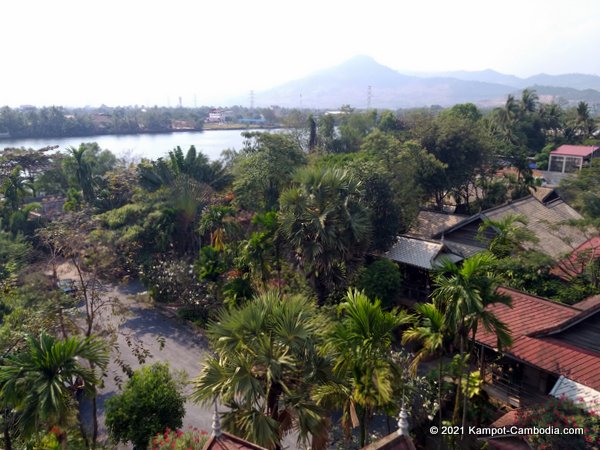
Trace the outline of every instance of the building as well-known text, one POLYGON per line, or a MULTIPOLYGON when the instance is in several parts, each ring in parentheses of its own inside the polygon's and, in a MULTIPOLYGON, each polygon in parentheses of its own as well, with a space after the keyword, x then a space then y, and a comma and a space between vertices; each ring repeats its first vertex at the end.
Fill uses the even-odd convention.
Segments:
MULTIPOLYGON (((488 309, 511 330, 513 343, 509 348, 498 349, 496 336, 479 326, 474 340, 481 365, 482 377, 486 384, 485 390, 491 395, 509 405, 516 407, 524 407, 539 403, 561 390, 574 390, 576 382, 587 389, 586 396, 595 401, 596 395, 591 391, 600 392, 600 302, 585 300, 575 305, 565 305, 508 288, 499 288, 499 292, 510 297, 512 301, 512 307, 501 304, 490 305, 488 309)), ((583 404, 587 409, 593 406, 583 404)))
POLYGON ((584 167, 592 164, 592 159, 600 156, 600 147, 595 146, 567 145, 563 145, 558 148, 550 152, 549 156, 548 171, 552 172, 569 173, 577 171, 584 167))
POLYGON ((576 227, 569 224, 570 221, 583 219, 581 215, 562 200, 553 189, 540 187, 524 198, 468 216, 429 211, 420 211, 416 224, 409 232, 398 237, 395 244, 383 256, 401 265, 406 273, 403 296, 408 299, 421 301, 426 300, 430 292, 430 272, 445 258, 457 263, 487 249, 489 241, 498 233, 491 227, 481 234, 479 230, 486 219, 497 221, 509 215, 523 215, 527 220, 527 228, 536 238, 537 242, 524 242, 523 247, 532 250, 536 250, 550 256, 554 261, 559 261, 589 240, 590 236, 576 227))

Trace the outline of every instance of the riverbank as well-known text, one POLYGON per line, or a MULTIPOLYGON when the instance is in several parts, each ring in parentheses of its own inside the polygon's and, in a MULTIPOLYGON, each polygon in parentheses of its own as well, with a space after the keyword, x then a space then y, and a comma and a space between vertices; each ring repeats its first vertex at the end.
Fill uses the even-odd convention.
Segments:
POLYGON ((84 139, 107 136, 124 136, 122 137, 132 136, 161 135, 177 133, 198 133, 204 131, 228 131, 263 130, 281 129, 281 125, 277 124, 253 124, 231 123, 217 123, 213 124, 205 124, 202 128, 196 129, 175 129, 159 131, 143 131, 116 133, 111 132, 103 133, 99 133, 88 135, 72 135, 50 136, 25 136, 13 137, 4 133, 0 133, 0 146, 5 142, 10 142, 20 140, 41 140, 64 139, 84 139))

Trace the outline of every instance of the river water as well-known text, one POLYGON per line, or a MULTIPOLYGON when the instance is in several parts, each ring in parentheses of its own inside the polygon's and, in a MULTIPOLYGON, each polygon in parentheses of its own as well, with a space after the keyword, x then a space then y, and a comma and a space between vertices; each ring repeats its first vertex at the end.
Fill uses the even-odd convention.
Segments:
MULTIPOLYGON (((238 150, 243 147, 244 139, 242 135, 243 130, 207 130, 198 132, 182 132, 158 134, 120 135, 100 135, 84 137, 54 138, 24 139, 0 139, 0 149, 11 147, 21 147, 37 149, 49 146, 59 145, 59 151, 71 146, 77 147, 81 142, 97 142, 101 148, 109 150, 119 157, 125 157, 129 159, 139 159, 143 158, 154 159, 164 156, 171 150, 179 145, 186 152, 190 145, 195 145, 197 151, 201 151, 211 160, 219 159, 222 151, 226 149, 233 149, 238 150)), ((255 131, 268 131, 266 130, 251 130, 255 131)))

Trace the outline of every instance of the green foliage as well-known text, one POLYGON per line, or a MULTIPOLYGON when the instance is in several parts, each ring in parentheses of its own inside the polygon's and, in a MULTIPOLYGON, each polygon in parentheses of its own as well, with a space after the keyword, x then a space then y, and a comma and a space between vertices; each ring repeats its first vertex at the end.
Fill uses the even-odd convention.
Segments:
POLYGON ((298 296, 280 298, 276 292, 269 292, 256 297, 242 306, 222 311, 219 320, 210 324, 206 332, 215 355, 208 356, 199 376, 194 380, 193 399, 204 404, 211 404, 217 395, 226 408, 222 415, 223 427, 246 439, 268 448, 279 446, 284 435, 296 431, 299 443, 308 444, 312 438, 312 448, 322 449, 327 437, 326 417, 310 396, 311 390, 323 381, 327 373, 326 360, 318 355, 317 346, 320 340, 319 333, 327 324, 315 305, 305 298, 298 296))
POLYGON ((559 189, 562 198, 585 216, 591 219, 600 219, 600 163, 595 161, 591 167, 583 169, 574 176, 563 179, 560 184, 559 189))
POLYGON ((185 410, 181 384, 176 381, 170 373, 168 365, 163 363, 157 363, 151 366, 146 366, 136 370, 127 383, 122 393, 108 399, 106 403, 106 424, 112 439, 117 442, 132 442, 137 448, 145 448, 151 437, 167 428, 175 429, 181 426, 185 410))
POLYGON ((277 209, 280 194, 290 182, 294 172, 306 163, 306 157, 298 144, 291 136, 277 133, 249 133, 247 144, 236 157, 233 162, 232 172, 234 176, 233 189, 237 204, 245 209, 259 211, 266 211, 277 209))
POLYGON ((99 379, 93 367, 97 366, 104 370, 108 363, 108 354, 105 344, 101 341, 90 338, 84 339, 73 337, 63 340, 59 340, 43 332, 38 338, 29 337, 26 348, 21 352, 6 357, 0 364, 0 393, 4 401, 11 405, 20 415, 19 426, 24 434, 28 435, 44 427, 50 427, 54 425, 68 425, 75 415, 76 403, 71 390, 76 379, 80 379, 87 394, 94 395, 99 379), (92 368, 82 364, 80 359, 86 359, 92 368))
POLYGON ((29 261, 31 253, 31 245, 20 235, 15 236, 7 232, 0 230, 0 292, 4 291, 3 287, 8 283, 12 283, 18 273, 29 261))
POLYGON ((281 231, 291 247, 301 267, 315 291, 320 302, 324 302, 339 281, 343 280, 345 274, 351 273, 368 247, 371 229, 361 183, 345 171, 337 169, 311 169, 298 171, 295 186, 283 192, 280 199, 281 207, 280 213, 281 231))
POLYGON ((377 299, 381 300, 383 306, 387 308, 394 306, 394 301, 402 284, 403 277, 398 266, 393 262, 388 259, 383 258, 373 262, 360 272, 356 285, 358 289, 364 291, 369 298, 377 299))
POLYGON ((351 425, 361 427, 360 447, 365 446, 369 420, 375 411, 388 408, 394 401, 396 389, 401 386, 401 371, 392 357, 391 348, 394 331, 402 324, 408 321, 407 316, 395 309, 388 312, 384 311, 379 300, 372 301, 362 292, 349 290, 343 302, 338 307, 340 318, 332 327, 321 351, 333 359, 333 371, 335 378, 326 385, 315 387, 315 397, 320 404, 337 409, 342 406, 342 425, 348 432, 351 425))
POLYGON ((583 435, 549 433, 539 433, 530 435, 526 438, 533 447, 543 449, 565 448, 581 450, 588 449, 595 449, 600 442, 600 420, 596 413, 589 413, 568 399, 549 399, 543 404, 529 408, 518 410, 515 425, 522 428, 529 427, 536 427, 540 428, 555 427, 559 429, 580 427, 584 429, 583 435))
POLYGON ((159 433, 151 439, 148 447, 154 450, 203 450, 205 444, 209 438, 207 431, 199 431, 195 428, 191 428, 185 431, 177 430, 172 430, 168 428, 163 433, 159 433))
POLYGON ((155 300, 162 303, 173 303, 190 305, 206 313, 213 305, 213 301, 208 293, 206 285, 202 281, 198 280, 194 272, 194 266, 183 260, 178 259, 172 256, 165 255, 156 260, 149 270, 144 275, 144 280, 147 284, 150 293, 155 300))
POLYGON ((201 280, 216 282, 223 273, 225 272, 226 268, 225 260, 223 252, 211 246, 205 246, 200 249, 200 254, 195 266, 197 272, 201 280))

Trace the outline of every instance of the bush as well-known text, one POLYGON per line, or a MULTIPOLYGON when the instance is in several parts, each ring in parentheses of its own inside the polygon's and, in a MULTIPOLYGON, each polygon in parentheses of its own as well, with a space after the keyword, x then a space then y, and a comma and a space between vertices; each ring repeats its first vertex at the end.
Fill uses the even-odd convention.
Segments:
POLYGON ((168 427, 174 429, 181 427, 185 411, 184 404, 185 400, 182 394, 182 384, 176 382, 170 374, 168 364, 158 363, 151 366, 147 366, 135 371, 122 393, 107 400, 106 405, 106 424, 111 438, 117 442, 131 442, 139 449, 145 448, 150 438, 168 427))
POLYGON ((561 428, 584 427, 584 435, 541 434, 528 436, 528 440, 534 448, 545 449, 569 449, 574 450, 597 449, 600 442, 600 420, 596 414, 587 412, 568 399, 552 399, 541 405, 517 412, 517 418, 514 424, 520 427, 536 427, 543 428, 550 427, 561 428))
POLYGON ((162 433, 158 433, 151 441, 149 447, 153 450, 202 450, 209 437, 208 432, 199 430, 190 427, 189 431, 173 430, 168 428, 162 433))
POLYGON ((359 274, 356 286, 358 289, 364 291, 367 296, 371 299, 379 299, 384 307, 392 307, 398 291, 401 288, 403 277, 398 266, 388 259, 379 259, 371 264, 359 274))

